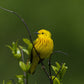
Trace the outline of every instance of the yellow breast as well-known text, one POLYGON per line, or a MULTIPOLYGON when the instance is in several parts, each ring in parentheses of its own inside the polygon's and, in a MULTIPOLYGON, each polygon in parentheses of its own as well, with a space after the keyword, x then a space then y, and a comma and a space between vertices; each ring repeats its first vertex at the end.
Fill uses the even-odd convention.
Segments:
POLYGON ((34 44, 35 47, 37 51, 40 55, 41 59, 48 58, 50 56, 53 51, 53 40, 50 38, 37 38, 34 44))

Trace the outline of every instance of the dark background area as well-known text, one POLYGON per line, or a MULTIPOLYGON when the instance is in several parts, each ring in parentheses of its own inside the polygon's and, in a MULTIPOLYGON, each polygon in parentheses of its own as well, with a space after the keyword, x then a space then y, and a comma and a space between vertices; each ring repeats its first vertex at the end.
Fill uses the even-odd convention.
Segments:
MULTIPOLYGON (((60 50, 69 54, 66 56, 62 54, 57 54, 52 56, 52 64, 56 65, 55 64, 56 60, 57 61, 61 63, 66 63, 68 67, 67 73, 65 74, 64 81, 63 79, 64 84, 84 84, 84 7, 83 0, 81 3, 81 0, 26 0, 28 1, 20 0, 0 0, 0 6, 17 12, 21 17, 23 17, 27 24, 32 34, 33 39, 34 41, 35 37, 34 31, 35 32, 41 29, 46 29, 50 31, 51 31, 53 40, 54 40, 54 50, 60 50)), ((19 67, 18 64, 17 60, 12 56, 11 52, 6 46, 8 43, 10 46, 11 42, 18 40, 19 42, 19 44, 24 45, 23 41, 22 43, 22 38, 28 37, 28 34, 23 24, 16 16, 12 14, 7 12, 0 9, 0 84, 2 84, 3 79, 4 80, 15 79, 15 75, 17 74, 21 74, 23 73, 19 67)), ((37 83, 38 84, 49 84, 49 81, 44 72, 41 69, 39 64, 35 74, 29 78, 30 84, 35 84, 36 81, 37 83)), ((47 59, 46 61, 46 66, 47 64, 47 59)))

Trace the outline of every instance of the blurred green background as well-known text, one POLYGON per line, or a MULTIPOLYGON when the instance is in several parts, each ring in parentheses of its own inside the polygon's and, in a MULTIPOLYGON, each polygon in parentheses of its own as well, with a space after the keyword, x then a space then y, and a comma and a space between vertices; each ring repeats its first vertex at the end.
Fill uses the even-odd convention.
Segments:
MULTIPOLYGON (((82 0, 0 0, 0 6, 17 12, 21 17, 23 17, 27 24, 32 34, 33 39, 34 41, 35 37, 34 32, 38 31, 38 30, 43 28, 48 30, 51 31, 52 35, 52 37, 54 40, 54 46, 55 44, 54 50, 60 50, 68 53, 68 56, 66 56, 62 54, 57 54, 53 56, 52 57, 52 64, 55 64, 55 61, 57 61, 61 63, 66 62, 67 66, 68 66, 68 70, 64 78, 63 83, 66 84, 84 84, 84 6, 83 2, 80 1, 82 0)), ((16 16, 12 14, 7 12, 0 9, 0 84, 2 84, 3 79, 7 81, 8 80, 13 78, 14 80, 16 74, 21 74, 22 72, 20 68, 18 67, 18 63, 16 59, 14 59, 11 53, 11 51, 5 46, 8 44, 10 45, 12 41, 14 41, 19 40, 19 44, 24 45, 23 41, 22 43, 22 38, 27 37, 28 37, 28 34, 23 24, 16 16)), ((36 81, 39 84, 49 84, 49 81, 45 74, 40 68, 40 66, 38 66, 38 69, 37 69, 35 74, 29 78, 29 80, 30 84, 35 84, 36 81)), ((46 63, 47 65, 47 62, 46 63)))

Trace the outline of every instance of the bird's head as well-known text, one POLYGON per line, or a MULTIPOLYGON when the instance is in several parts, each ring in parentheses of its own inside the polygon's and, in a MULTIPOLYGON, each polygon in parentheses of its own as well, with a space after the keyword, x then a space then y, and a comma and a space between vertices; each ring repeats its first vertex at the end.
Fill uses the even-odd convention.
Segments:
POLYGON ((37 32, 39 38, 40 36, 43 37, 51 37, 51 34, 48 30, 42 29, 37 32))

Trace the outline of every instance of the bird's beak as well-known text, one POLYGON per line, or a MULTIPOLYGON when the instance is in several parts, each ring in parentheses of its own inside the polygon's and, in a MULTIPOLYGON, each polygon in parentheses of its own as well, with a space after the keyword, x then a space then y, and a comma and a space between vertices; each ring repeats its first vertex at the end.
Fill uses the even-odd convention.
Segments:
POLYGON ((35 34, 40 34, 37 32, 35 32, 35 34))

